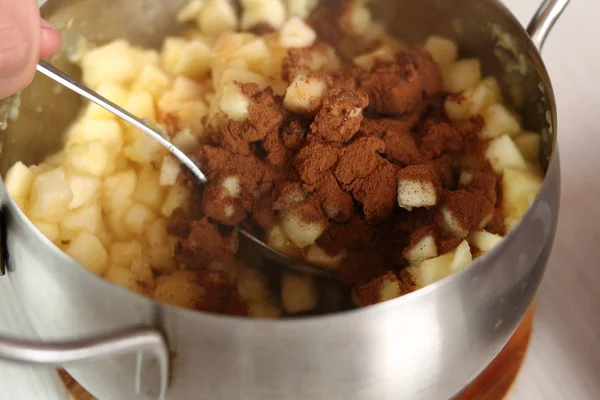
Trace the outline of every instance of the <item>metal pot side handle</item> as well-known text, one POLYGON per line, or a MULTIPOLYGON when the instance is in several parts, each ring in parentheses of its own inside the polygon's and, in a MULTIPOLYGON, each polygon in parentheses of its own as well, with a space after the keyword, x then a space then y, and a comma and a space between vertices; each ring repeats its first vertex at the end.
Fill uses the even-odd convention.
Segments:
MULTIPOLYGON (((140 356, 144 352, 150 352, 155 356, 159 364, 160 372, 160 400, 164 399, 167 391, 170 369, 170 355, 168 345, 162 333, 156 329, 145 327, 127 329, 120 332, 89 338, 66 342, 37 342, 11 339, 0 336, 0 359, 16 362, 59 367, 65 365, 81 361, 87 361, 137 352, 140 356)), ((553 26, 571 0, 544 0, 538 9, 528 26, 527 31, 536 47, 541 50, 548 35, 553 26)), ((136 386, 136 392, 140 393, 141 372, 140 357, 138 357, 138 370, 136 386)), ((4 256, 0 262, 0 277, 4 271, 4 256)), ((0 248, 0 253, 5 249, 0 248)))
POLYGON ((544 45, 546 39, 555 23, 570 2, 570 0, 544 0, 531 20, 526 30, 535 46, 541 51, 544 45))
POLYGON ((141 379, 142 367, 141 362, 143 354, 151 353, 158 362, 160 377, 159 399, 164 400, 168 386, 170 367, 170 352, 165 338, 158 330, 146 327, 136 327, 96 337, 74 340, 66 342, 37 342, 7 338, 0 336, 0 359, 14 362, 59 367, 77 362, 88 361, 138 352, 137 372, 135 385, 136 393, 141 395, 141 379))

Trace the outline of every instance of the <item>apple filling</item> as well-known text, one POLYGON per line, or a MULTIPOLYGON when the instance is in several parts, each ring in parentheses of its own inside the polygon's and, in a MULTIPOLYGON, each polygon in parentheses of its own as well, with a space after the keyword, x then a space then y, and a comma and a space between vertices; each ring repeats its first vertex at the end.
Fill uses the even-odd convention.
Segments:
POLYGON ((206 311, 263 318, 315 311, 323 295, 313 277, 284 272, 273 286, 252 254, 237 258, 239 225, 253 231, 277 251, 336 272, 353 287, 356 306, 366 306, 399 297, 463 269, 477 258, 492 250, 522 217, 539 191, 544 176, 538 160, 541 135, 524 129, 518 116, 503 99, 501 87, 476 58, 458 58, 458 44, 447 38, 432 35, 419 45, 410 47, 388 35, 360 0, 347 0, 337 9, 308 0, 276 0, 244 1, 238 11, 229 0, 192 0, 177 16, 188 28, 182 36, 165 38, 161 50, 137 48, 123 39, 85 50, 77 58, 85 84, 137 116, 153 121, 173 144, 197 160, 211 182, 203 187, 159 144, 97 106, 88 104, 65 134, 64 148, 36 165, 15 164, 4 177, 8 191, 24 213, 46 238, 89 270, 122 287, 172 305, 206 311))

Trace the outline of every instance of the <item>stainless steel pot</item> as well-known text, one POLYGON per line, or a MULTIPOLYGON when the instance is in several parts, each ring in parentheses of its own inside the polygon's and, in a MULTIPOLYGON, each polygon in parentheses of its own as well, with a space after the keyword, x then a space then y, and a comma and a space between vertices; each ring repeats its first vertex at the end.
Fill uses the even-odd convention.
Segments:
MULTIPOLYGON (((543 159, 547 172, 542 189, 526 216, 496 249, 465 270, 417 292, 377 306, 329 316, 278 321, 262 321, 205 314, 167 306, 118 288, 87 271, 59 250, 33 227, 2 187, 5 253, 9 279, 41 341, 37 343, 0 338, 0 358, 23 362, 63 365, 90 392, 102 400, 121 400, 154 397, 166 390, 167 399, 256 400, 362 400, 441 399, 453 397, 481 372, 508 341, 534 297, 543 274, 552 244, 558 216, 560 183, 559 158, 556 143, 556 108, 552 87, 538 49, 568 0, 545 0, 526 32, 502 3, 492 0, 371 0, 374 14, 389 25, 391 32, 412 42, 421 39, 434 32, 455 38, 465 52, 482 58, 485 71, 500 76, 509 99, 523 116, 526 128, 544 133, 543 159)), ((185 0, 52 0, 41 9, 44 16, 62 29, 68 49, 81 34, 100 40, 125 36, 135 44, 156 46, 166 34, 175 33, 174 15, 185 0)), ((81 100, 41 76, 22 94, 20 114, 4 133, 0 165, 2 174, 17 160, 33 164, 61 146, 61 133, 77 113, 81 100)), ((52 62, 74 76, 78 72, 61 56, 52 62)))

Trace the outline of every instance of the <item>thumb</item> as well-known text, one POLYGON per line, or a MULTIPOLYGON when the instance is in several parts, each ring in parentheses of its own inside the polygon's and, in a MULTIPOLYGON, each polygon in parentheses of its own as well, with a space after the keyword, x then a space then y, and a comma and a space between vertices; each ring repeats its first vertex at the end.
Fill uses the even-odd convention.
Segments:
POLYGON ((39 10, 35 0, 0 0, 0 98, 6 97, 26 87, 33 79, 40 52, 40 42, 41 34, 39 10))

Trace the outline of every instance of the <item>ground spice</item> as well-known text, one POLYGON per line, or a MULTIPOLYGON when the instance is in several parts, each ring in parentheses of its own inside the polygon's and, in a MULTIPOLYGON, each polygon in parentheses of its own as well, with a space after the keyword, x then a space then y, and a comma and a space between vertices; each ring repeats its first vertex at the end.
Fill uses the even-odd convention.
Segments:
MULTIPOLYGON (((282 78, 290 82, 297 74, 317 73, 331 84, 315 116, 293 114, 283 109, 281 98, 270 89, 262 90, 255 84, 240 84, 241 91, 250 101, 248 120, 241 122, 228 121, 223 114, 209 124, 208 141, 193 154, 211 183, 199 188, 194 180, 183 174, 182 182, 194 189, 189 210, 175 210, 169 221, 168 231, 181 238, 175 252, 175 259, 190 269, 205 269, 213 261, 231 257, 236 248, 235 230, 230 228, 238 223, 254 232, 267 232, 279 224, 284 216, 293 213, 307 223, 316 223, 326 228, 316 243, 330 256, 344 254, 344 262, 340 269, 344 281, 359 285, 358 298, 363 306, 377 301, 382 279, 395 279, 405 294, 414 288, 403 257, 426 233, 434 236, 440 254, 454 250, 463 239, 448 236, 440 217, 440 206, 444 205, 468 232, 479 229, 486 223, 491 232, 502 231, 497 179, 484 157, 486 145, 476 135, 483 125, 480 117, 459 125, 451 123, 444 114, 441 72, 427 52, 416 47, 399 53, 393 62, 377 62, 372 71, 366 71, 348 62, 337 72, 331 72, 340 61, 336 50, 344 46, 340 37, 348 26, 339 11, 321 7, 310 20, 314 23, 320 18, 318 31, 326 36, 309 49, 289 49, 282 62, 282 78), (403 179, 432 183, 440 203, 430 209, 416 208, 409 212, 397 206, 397 182, 403 179), (231 175, 240 179, 239 197, 231 198, 219 182, 231 175), (474 176, 471 181, 460 186, 458 177, 465 169, 474 176)), ((245 315, 248 311, 233 289, 216 278, 204 308, 245 315)))
POLYGON ((343 186, 347 188, 358 178, 365 178, 369 175, 379 166, 384 162, 383 158, 378 154, 385 152, 385 144, 382 140, 375 137, 360 137, 354 141, 342 151, 342 155, 340 158, 334 173, 335 177, 343 186))
POLYGON ((368 98, 366 94, 361 91, 355 89, 351 90, 344 88, 334 87, 328 91, 321 108, 315 118, 310 130, 310 134, 326 142, 344 143, 348 143, 359 130, 363 116, 362 110, 368 106, 368 98))
POLYGON ((301 149, 297 154, 293 162, 299 174, 301 180, 305 183, 311 185, 317 183, 327 171, 328 172, 337 164, 340 151, 338 147, 313 141, 301 149))
MULTIPOLYGON (((460 226, 467 232, 481 228, 487 224, 493 216, 494 210, 494 205, 486 195, 484 191, 474 188, 460 189, 456 191, 445 191, 444 196, 444 207, 446 207, 460 226)), ((440 223, 441 227, 445 224, 440 223)))
POLYGON ((360 88, 367 92, 369 97, 369 109, 377 114, 392 115, 400 115, 411 112, 421 114, 426 108, 425 97, 433 95, 441 90, 442 80, 439 68, 427 51, 420 49, 411 49, 400 54, 395 62, 377 62, 370 74, 364 74, 360 80, 360 88))
POLYGON ((364 178, 358 178, 354 180, 350 187, 353 198, 361 204, 366 221, 371 224, 375 224, 388 218, 397 205, 398 181, 398 177, 399 167, 393 164, 384 161, 381 166, 364 178))
POLYGON ((423 127, 420 138, 420 150, 423 155, 429 159, 434 159, 439 158, 442 154, 461 151, 464 145, 463 135, 448 122, 442 122, 436 123, 432 120, 427 120, 423 127))

